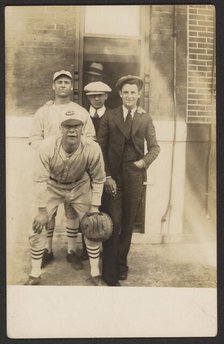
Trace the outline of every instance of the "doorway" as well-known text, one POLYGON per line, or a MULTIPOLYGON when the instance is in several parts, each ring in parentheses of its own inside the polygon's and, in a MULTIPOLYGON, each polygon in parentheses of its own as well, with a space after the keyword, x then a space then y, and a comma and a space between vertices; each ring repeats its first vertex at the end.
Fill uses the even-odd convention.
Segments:
MULTIPOLYGON (((102 71, 103 76, 96 77, 95 81, 99 80, 108 84, 112 90, 105 105, 109 108, 113 109, 121 105, 121 100, 118 92, 116 89, 116 83, 119 78, 125 75, 139 75, 144 78, 145 44, 145 31, 143 34, 142 26, 143 20, 141 20, 144 13, 144 6, 114 6, 99 6, 90 6, 86 6, 83 15, 82 31, 83 33, 81 46, 80 63, 81 69, 80 78, 81 76, 80 85, 81 85, 80 94, 82 100, 82 104, 88 111, 89 107, 88 100, 83 91, 84 86, 89 82, 94 81, 89 79, 88 72, 89 68, 92 63, 98 64, 102 71), (114 33, 114 25, 112 28, 111 13, 107 10, 110 8, 110 10, 116 13, 114 18, 121 18, 116 28, 116 36, 114 33), (129 9, 133 25, 131 25, 127 11, 129 9), (102 12, 96 23, 97 10, 102 12), (104 17, 108 16, 107 21, 104 17)), ((135 224, 134 232, 144 233, 145 215, 145 196, 146 192, 144 184, 142 187, 142 195, 137 214, 135 224)), ((140 105, 144 107, 144 94, 140 100, 140 105)))

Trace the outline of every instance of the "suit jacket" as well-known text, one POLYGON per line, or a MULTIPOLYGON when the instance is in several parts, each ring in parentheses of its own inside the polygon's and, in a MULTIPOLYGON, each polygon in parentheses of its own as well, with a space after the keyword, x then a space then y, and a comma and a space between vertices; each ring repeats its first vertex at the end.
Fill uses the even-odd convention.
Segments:
MULTIPOLYGON (((122 107, 121 106, 115 109, 106 111, 101 121, 99 129, 97 134, 97 138, 102 150, 104 158, 106 173, 107 176, 112 176, 115 180, 119 175, 121 171, 121 165, 125 142, 124 129, 124 124, 122 107)), ((135 148, 139 155, 144 161, 146 165, 147 169, 149 166, 158 155, 160 150, 156 137, 155 129, 150 115, 145 113, 140 113, 136 111, 133 118, 131 134, 132 141, 135 148), (144 144, 146 140, 147 146, 147 153, 144 155, 144 144)))
MULTIPOLYGON (((108 109, 107 107, 103 115, 100 117, 96 119, 90 116, 94 126, 96 133, 97 133, 100 126, 101 121, 104 116, 105 112, 109 110, 108 109)), ((90 114, 90 110, 88 110, 89 112, 90 114)))

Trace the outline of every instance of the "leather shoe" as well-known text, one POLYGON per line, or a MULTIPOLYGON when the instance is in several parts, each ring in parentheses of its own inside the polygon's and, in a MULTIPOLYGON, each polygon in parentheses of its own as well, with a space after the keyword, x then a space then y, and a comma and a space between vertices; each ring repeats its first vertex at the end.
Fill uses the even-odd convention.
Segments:
POLYGON ((45 249, 43 255, 41 264, 41 268, 43 268, 47 265, 53 260, 54 260, 54 256, 52 251, 50 252, 49 253, 47 249, 45 249))
POLYGON ((24 285, 39 285, 41 281, 41 276, 36 277, 30 276, 29 277, 27 281, 26 281, 24 285))
POLYGON ((128 276, 128 271, 126 271, 119 274, 119 280, 126 280, 128 276))
POLYGON ((72 266, 75 270, 79 270, 83 269, 83 264, 78 254, 72 250, 71 250, 69 254, 68 252, 66 258, 68 262, 70 262, 72 266))
POLYGON ((117 282, 111 283, 105 283, 109 286, 113 286, 118 287, 116 286, 121 286, 120 282, 118 280, 117 282))

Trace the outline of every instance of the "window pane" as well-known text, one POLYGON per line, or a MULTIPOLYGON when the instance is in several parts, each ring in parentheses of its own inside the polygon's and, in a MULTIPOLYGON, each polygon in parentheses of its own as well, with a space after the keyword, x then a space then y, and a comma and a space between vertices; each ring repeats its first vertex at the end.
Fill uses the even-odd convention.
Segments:
POLYGON ((106 34, 117 35, 134 36, 138 36, 140 31, 140 6, 85 6, 85 33, 94 34, 106 34))

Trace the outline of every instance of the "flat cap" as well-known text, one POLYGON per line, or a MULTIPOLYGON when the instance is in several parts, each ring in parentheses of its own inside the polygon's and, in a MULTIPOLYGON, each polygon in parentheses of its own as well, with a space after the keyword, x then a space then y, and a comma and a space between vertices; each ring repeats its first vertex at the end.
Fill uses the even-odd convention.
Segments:
POLYGON ((62 115, 61 120, 61 126, 66 126, 68 125, 73 126, 77 126, 84 125, 83 121, 80 119, 79 119, 77 114, 76 114, 72 111, 67 111, 66 113, 62 115))
POLYGON ((68 71, 64 70, 60 70, 62 71, 55 72, 53 76, 53 82, 58 78, 61 76, 66 76, 70 78, 71 80, 72 78, 72 74, 68 71))
POLYGON ((121 90, 122 86, 127 83, 135 84, 137 85, 139 90, 141 90, 144 84, 143 80, 140 77, 132 75, 127 75, 122 77, 117 81, 116 86, 118 89, 119 90, 121 90))
POLYGON ((111 88, 106 84, 100 81, 96 81, 98 82, 92 82, 88 84, 84 87, 84 90, 86 94, 87 95, 102 94, 111 92, 111 88))

